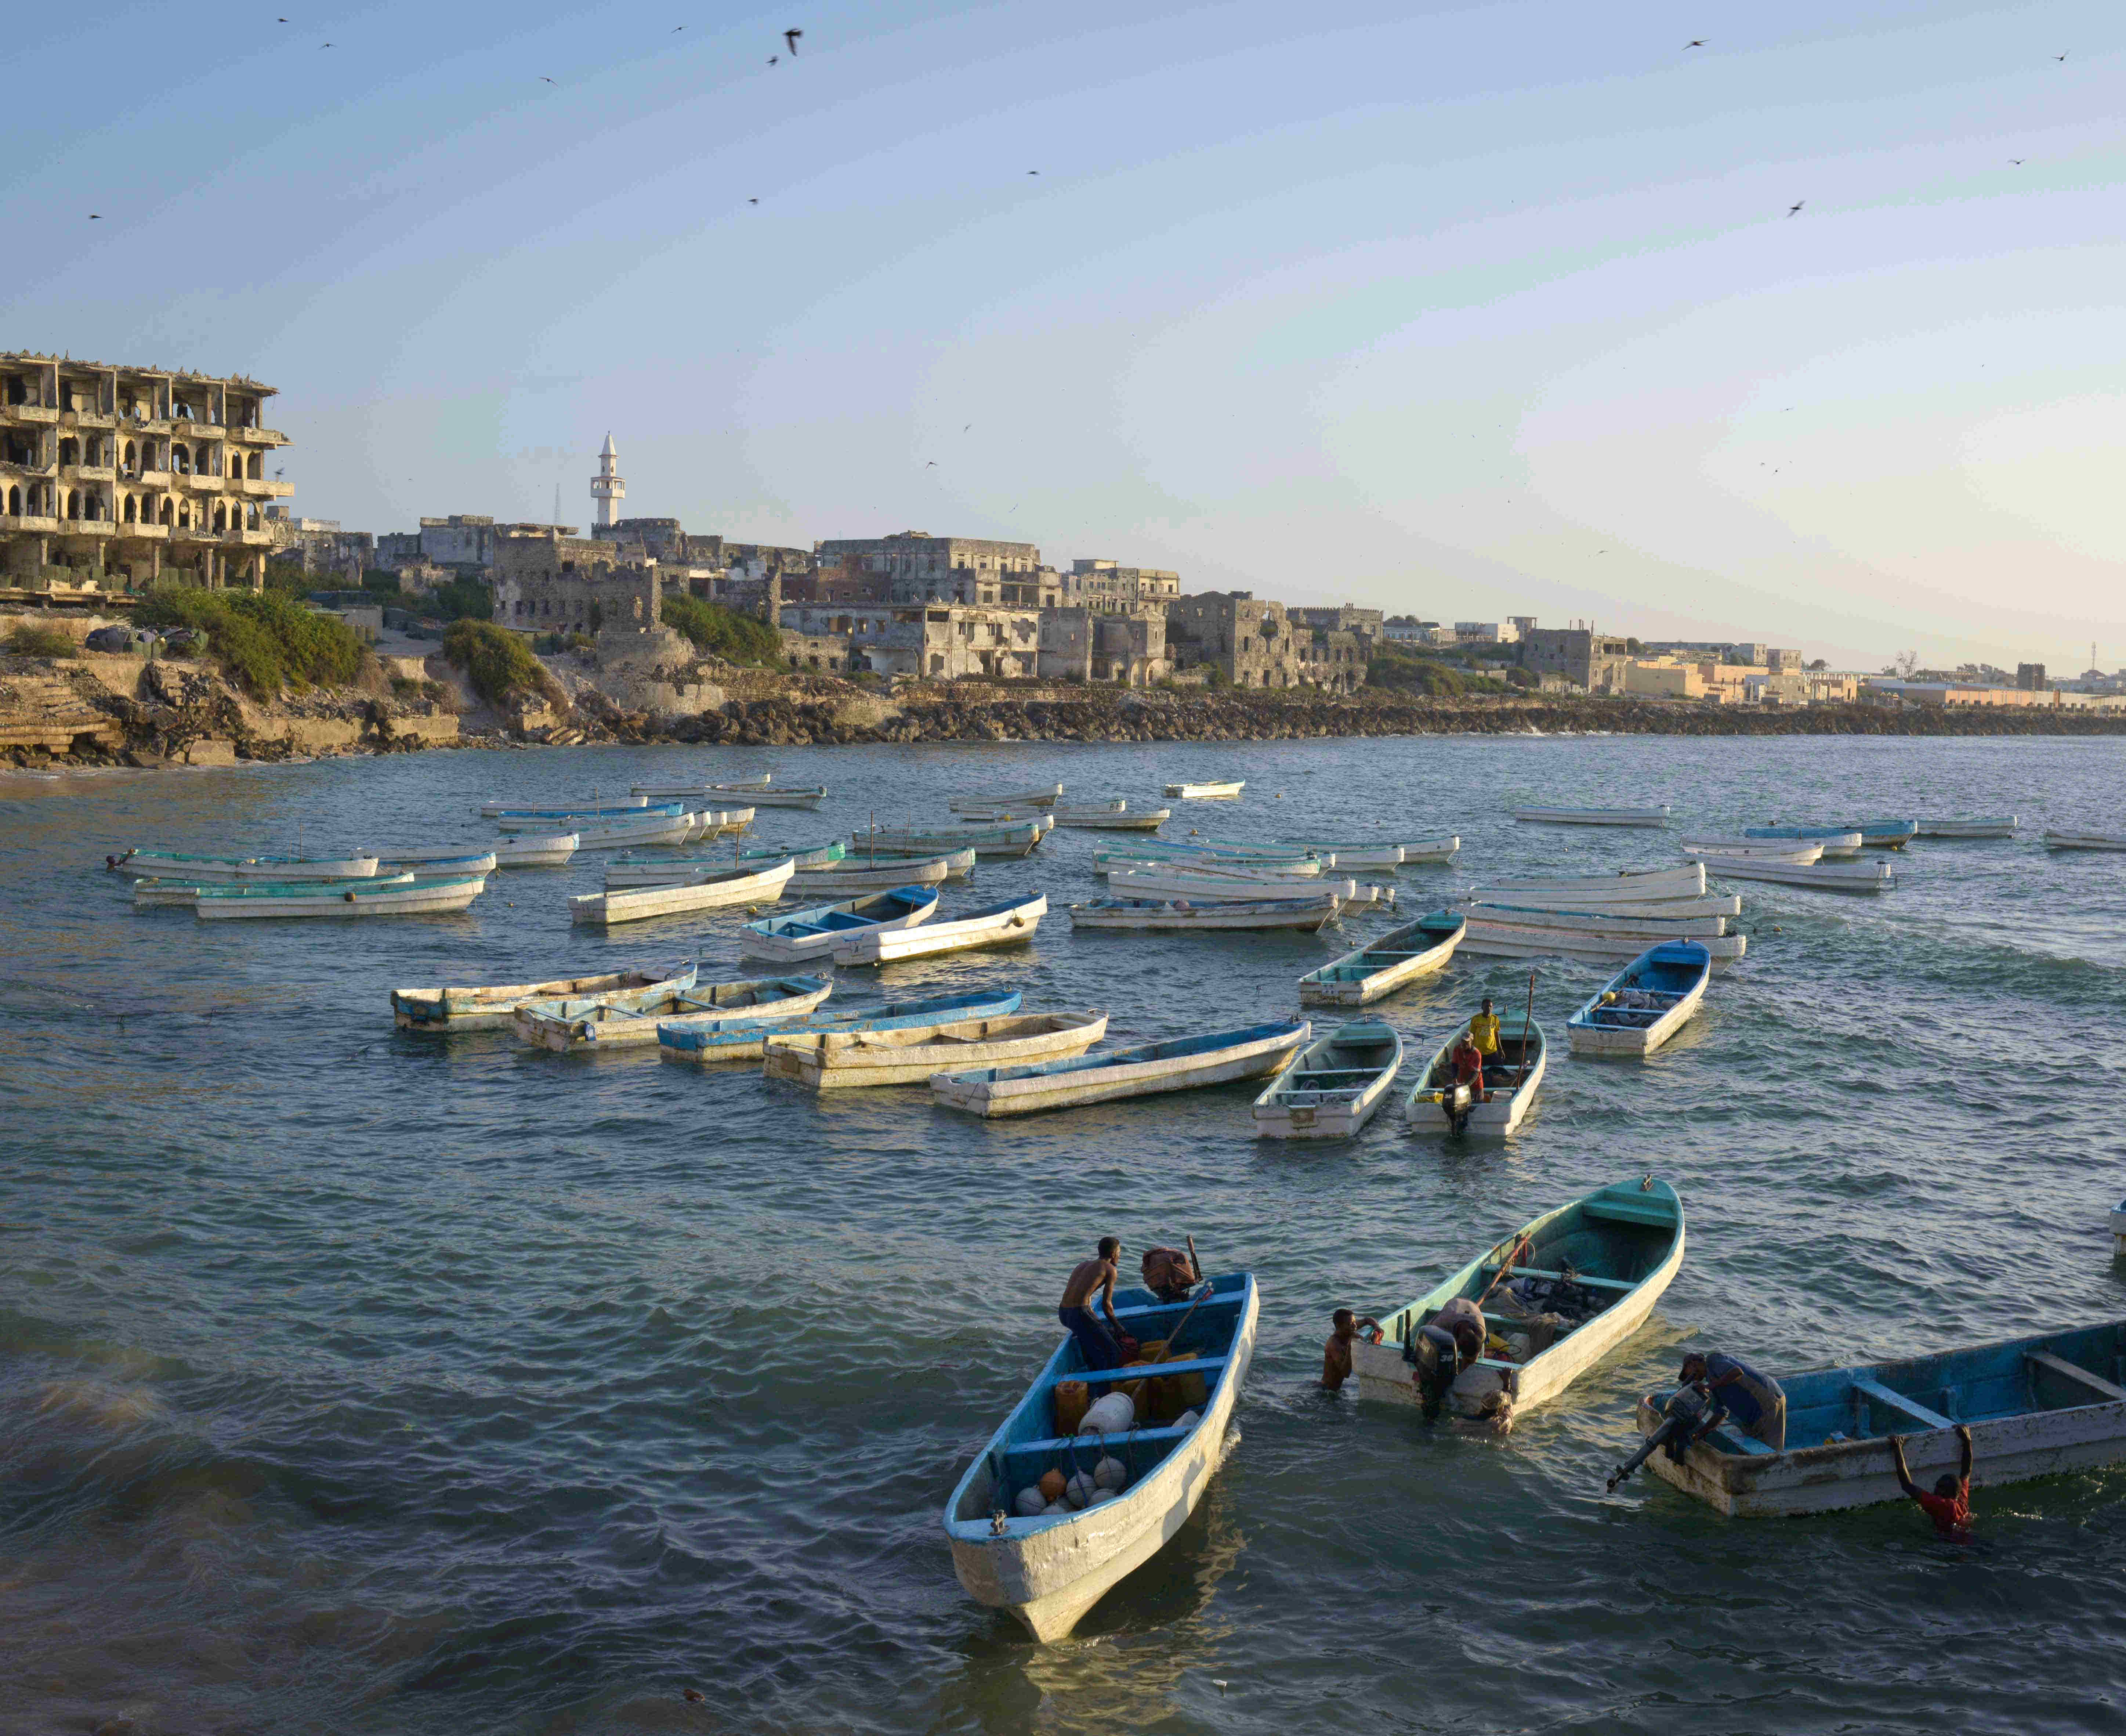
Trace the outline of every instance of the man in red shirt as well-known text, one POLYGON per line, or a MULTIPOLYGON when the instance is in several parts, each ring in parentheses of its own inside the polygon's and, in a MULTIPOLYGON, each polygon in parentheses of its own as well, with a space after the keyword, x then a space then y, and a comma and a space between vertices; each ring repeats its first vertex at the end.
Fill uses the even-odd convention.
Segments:
POLYGON ((1912 1482, 1904 1454, 1902 1437, 1893 1435, 1888 1438, 1900 1488, 1927 1513, 1942 1539, 1965 1544, 1972 1541, 1968 1492, 1973 1463, 1972 1436, 1968 1427, 1960 1424, 1954 1429, 1963 1448, 1960 1473, 1954 1475, 1945 1473, 1938 1478, 1933 1494, 1924 1492, 1912 1482))

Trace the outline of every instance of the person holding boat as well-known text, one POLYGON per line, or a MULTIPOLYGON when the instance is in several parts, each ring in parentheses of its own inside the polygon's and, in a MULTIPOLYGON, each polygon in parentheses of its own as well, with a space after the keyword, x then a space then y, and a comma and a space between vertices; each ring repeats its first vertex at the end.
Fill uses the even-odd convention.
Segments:
POLYGON ((1114 1313, 1113 1298, 1122 1246, 1119 1238, 1109 1234, 1100 1238, 1094 1257, 1079 1262, 1070 1275, 1058 1311, 1059 1320, 1078 1342, 1088 1369, 1120 1368, 1136 1349, 1136 1341, 1122 1331, 1114 1313), (1096 1295, 1107 1318, 1104 1325, 1094 1313, 1092 1302, 1096 1295))
POLYGON ((1377 1341, 1382 1331, 1379 1322, 1371 1317, 1357 1317, 1349 1308, 1339 1308, 1332 1315, 1332 1333, 1325 1343, 1325 1360, 1320 1384, 1329 1392, 1339 1391, 1344 1381, 1354 1375, 1354 1364, 1351 1347, 1359 1330, 1365 1329, 1372 1335, 1372 1341, 1377 1341))
POLYGON ((1911 1478, 1905 1455, 1903 1438, 1894 1434, 1888 1437, 1895 1472, 1902 1490, 1925 1511, 1942 1539, 1960 1544, 1972 1542, 1968 1495, 1973 1465, 1973 1445, 1969 1427, 1958 1423, 1954 1430, 1961 1445, 1961 1464, 1958 1474, 1944 1473, 1939 1478, 1931 1495, 1920 1489, 1911 1478))
POLYGON ((1680 1366, 1680 1384, 1699 1385, 1724 1408, 1739 1427, 1778 1453, 1785 1450, 1787 1398, 1777 1382, 1717 1350, 1708 1353, 1689 1352, 1680 1366))

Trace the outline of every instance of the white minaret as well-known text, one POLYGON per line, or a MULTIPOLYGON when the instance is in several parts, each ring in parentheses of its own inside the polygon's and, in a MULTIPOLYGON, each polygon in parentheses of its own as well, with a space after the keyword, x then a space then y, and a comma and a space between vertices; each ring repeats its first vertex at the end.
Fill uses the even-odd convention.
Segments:
POLYGON ((594 527, 600 528, 610 527, 615 522, 615 504, 626 497, 625 483, 617 471, 617 450, 609 432, 599 456, 599 473, 590 484, 594 505, 594 527))

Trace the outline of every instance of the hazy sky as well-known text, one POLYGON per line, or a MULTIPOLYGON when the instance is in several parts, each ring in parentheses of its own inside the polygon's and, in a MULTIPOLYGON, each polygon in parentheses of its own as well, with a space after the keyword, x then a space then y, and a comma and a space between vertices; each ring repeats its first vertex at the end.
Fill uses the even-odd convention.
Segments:
POLYGON ((1245 586, 1293 601, 1354 600, 1450 620, 1527 613, 1651 636, 1750 636, 1874 668, 1909 646, 1927 660, 2126 663, 2126 7, 2098 3, 1338 5, 921 4, 483 3, 253 7, 35 7, 8 24, 9 146, 0 168, 0 347, 255 375, 275 385, 297 510, 382 532, 451 511, 549 520, 587 523, 593 452, 614 432, 632 512, 772 542, 922 528, 1180 570, 1186 589, 1245 586))

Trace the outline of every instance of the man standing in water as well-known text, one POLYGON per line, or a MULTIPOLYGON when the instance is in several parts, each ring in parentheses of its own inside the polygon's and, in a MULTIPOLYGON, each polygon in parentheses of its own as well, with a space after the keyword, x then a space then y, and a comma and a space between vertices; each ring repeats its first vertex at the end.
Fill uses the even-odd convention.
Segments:
POLYGON ((1354 1373, 1352 1346, 1361 1327, 1376 1334, 1375 1342, 1380 1330, 1379 1323, 1371 1317, 1358 1319, 1349 1308, 1339 1308, 1332 1316, 1332 1333, 1325 1343, 1325 1360, 1320 1384, 1330 1392, 1336 1392, 1354 1373))
POLYGON ((1973 1466, 1972 1440, 1968 1427, 1959 1423, 1954 1430, 1961 1445, 1961 1468, 1958 1474, 1944 1473, 1938 1478, 1932 1495, 1922 1491, 1913 1483, 1906 1459, 1902 1438, 1893 1434, 1888 1437, 1895 1470, 1901 1488, 1927 1513, 1942 1539, 1959 1544, 1972 1542, 1968 1497, 1969 1484, 1973 1466))
POLYGON ((1786 1398, 1777 1382, 1717 1350, 1710 1353, 1689 1352, 1680 1367, 1680 1384, 1703 1384, 1741 1429, 1777 1452, 1785 1451, 1786 1398))
POLYGON ((1078 1341, 1089 1370, 1121 1367, 1125 1360, 1124 1344, 1127 1338, 1115 1316, 1112 1298, 1117 1275, 1117 1261, 1122 1247, 1118 1237, 1108 1234, 1099 1240, 1095 1257, 1080 1261, 1071 1271, 1058 1311, 1060 1321, 1078 1341), (1094 1311, 1092 1301, 1096 1293, 1107 1320, 1104 1327, 1094 1311))

